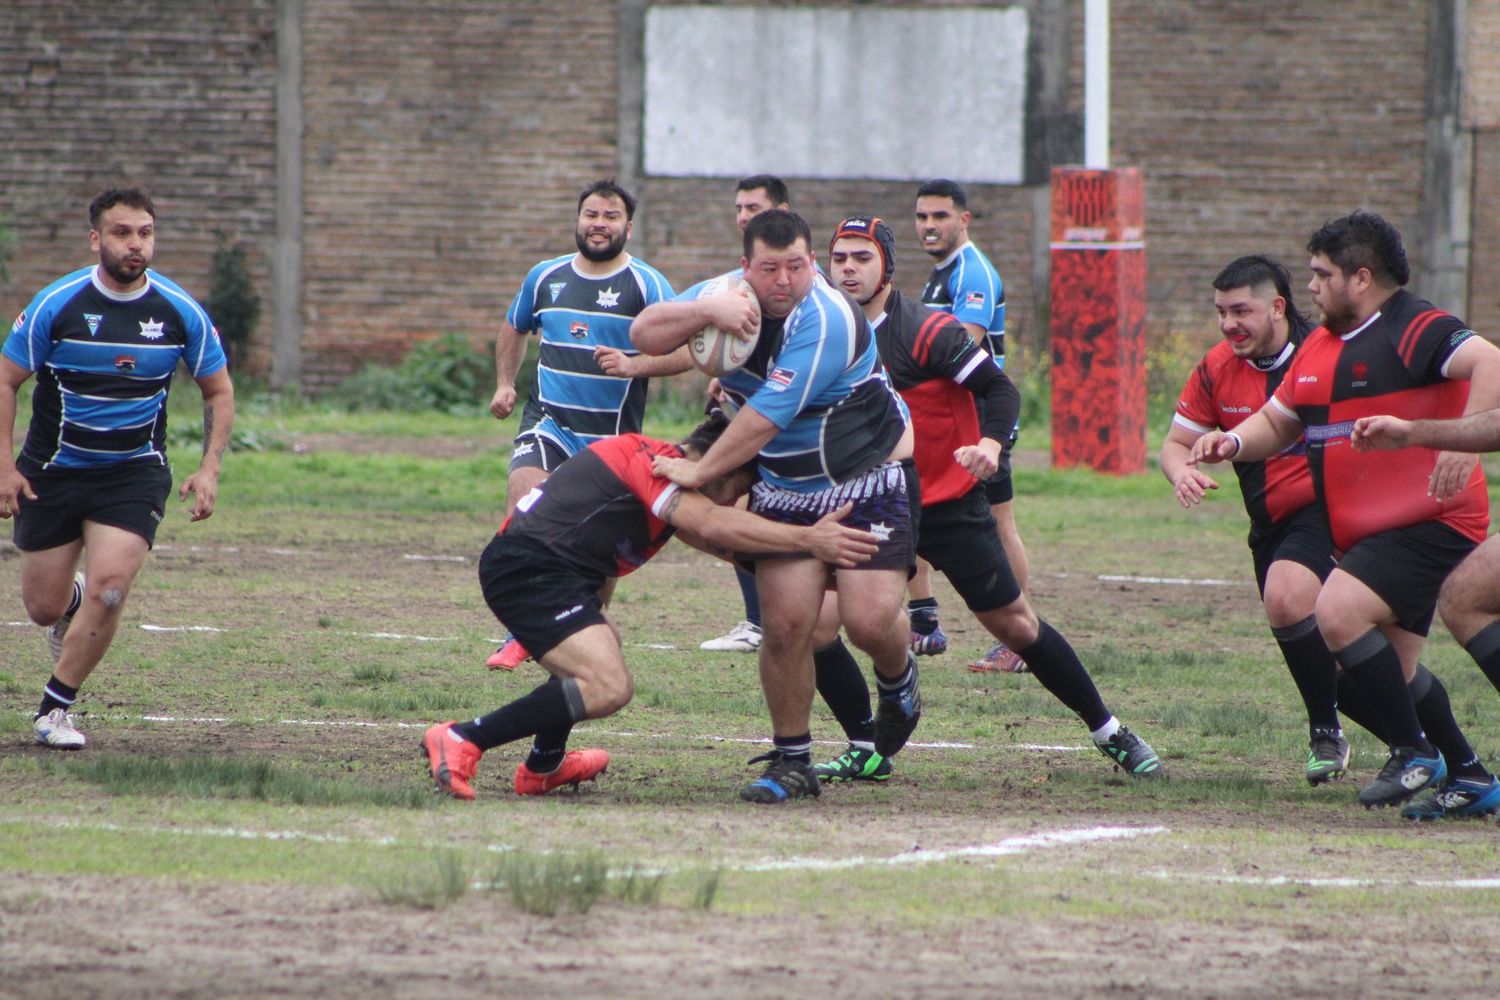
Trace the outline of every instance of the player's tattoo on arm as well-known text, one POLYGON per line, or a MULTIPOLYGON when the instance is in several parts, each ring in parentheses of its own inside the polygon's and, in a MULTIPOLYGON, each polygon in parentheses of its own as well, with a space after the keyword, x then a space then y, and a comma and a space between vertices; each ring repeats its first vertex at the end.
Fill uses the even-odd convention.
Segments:
POLYGON ((204 404, 204 437, 203 452, 205 456, 209 454, 211 444, 213 436, 214 422, 214 410, 212 404, 204 404))
POLYGON ((669 523, 674 523, 674 517, 684 494, 681 490, 677 490, 667 504, 662 513, 662 519, 669 523))

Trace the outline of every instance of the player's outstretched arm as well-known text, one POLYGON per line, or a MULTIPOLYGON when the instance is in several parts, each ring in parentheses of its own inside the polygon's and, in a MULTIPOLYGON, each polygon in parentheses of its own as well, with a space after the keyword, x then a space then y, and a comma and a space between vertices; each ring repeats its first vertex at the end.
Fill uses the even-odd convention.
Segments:
POLYGON ((1189 463, 1192 449, 1202 434, 1174 422, 1160 450, 1159 463, 1163 474, 1173 486, 1175 496, 1186 510, 1200 503, 1208 490, 1215 490, 1220 487, 1216 480, 1189 463))
POLYGON ((594 354, 596 362, 605 374, 623 378, 642 378, 670 376, 690 370, 693 366, 691 353, 686 344, 666 356, 655 356, 643 354, 630 354, 615 348, 600 345, 595 348, 594 354))
POLYGON ((722 558, 731 558, 733 553, 807 553, 827 563, 850 569, 872 557, 879 548, 873 534, 842 525, 838 522, 850 512, 852 505, 847 505, 827 515, 811 526, 798 526, 771 521, 734 507, 719 506, 696 492, 682 491, 669 503, 664 519, 677 528, 685 541, 722 558))
POLYGON ((1188 460, 1189 465, 1211 464, 1226 461, 1259 461, 1273 456, 1295 441, 1302 431, 1301 424, 1278 407, 1275 401, 1271 399, 1258 411, 1231 431, 1211 431, 1204 434, 1193 444, 1188 460))

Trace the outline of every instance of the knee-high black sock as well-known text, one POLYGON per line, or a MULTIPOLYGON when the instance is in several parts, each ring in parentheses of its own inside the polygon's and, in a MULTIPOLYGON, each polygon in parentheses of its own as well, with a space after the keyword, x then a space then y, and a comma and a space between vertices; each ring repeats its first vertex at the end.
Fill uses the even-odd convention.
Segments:
POLYGON ((868 743, 873 746, 874 733, 873 712, 869 686, 861 668, 840 637, 836 637, 834 642, 814 652, 816 689, 834 715, 851 743, 868 743))
POLYGON ((1372 734, 1382 743, 1389 744, 1389 740, 1377 712, 1362 689, 1352 680, 1346 672, 1339 672, 1337 680, 1338 708, 1346 717, 1372 734))
POLYGON ((1448 694, 1442 681, 1420 663, 1409 688, 1418 718, 1430 741, 1443 754, 1452 776, 1477 779, 1488 777, 1489 772, 1482 765, 1455 719, 1448 694))
POLYGON ((572 724, 586 717, 586 710, 576 680, 552 678, 524 696, 487 715, 469 722, 457 724, 454 728, 459 735, 485 750, 526 737, 571 728, 572 724))
POLYGON ((1047 622, 1040 620, 1038 638, 1029 647, 1014 650, 1026 663, 1044 687, 1081 718, 1091 731, 1100 729, 1111 716, 1090 676, 1068 641, 1047 622))
POLYGON ((1337 705, 1337 666, 1318 630, 1315 616, 1310 616, 1292 625, 1272 629, 1292 678, 1305 704, 1310 728, 1338 728, 1337 705))
POLYGON ((1363 691, 1379 718, 1390 746, 1413 748, 1426 757, 1434 751, 1421 728, 1410 693, 1407 688, 1398 653, 1379 629, 1372 628, 1353 642, 1333 654, 1343 668, 1351 683, 1356 685, 1363 691))
POLYGON ((1469 640, 1464 647, 1474 659, 1485 675, 1496 688, 1500 691, 1500 620, 1484 628, 1469 640))
POLYGON ((78 689, 69 686, 58 680, 54 674, 45 686, 36 719, 58 708, 69 709, 76 701, 78 689))

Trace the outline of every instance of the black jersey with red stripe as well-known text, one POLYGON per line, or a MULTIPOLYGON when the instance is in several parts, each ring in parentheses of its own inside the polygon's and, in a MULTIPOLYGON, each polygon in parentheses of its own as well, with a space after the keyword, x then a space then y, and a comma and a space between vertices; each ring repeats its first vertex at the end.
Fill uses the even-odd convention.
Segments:
MULTIPOLYGON (((1237 357, 1228 341, 1221 341, 1196 365, 1178 400, 1173 423, 1200 434, 1216 429, 1231 430, 1258 411, 1281 384, 1297 348, 1307 334, 1299 324, 1293 323, 1286 346, 1276 355, 1263 359, 1246 359, 1237 357)), ((1304 438, 1300 438, 1274 457, 1261 461, 1233 463, 1246 509, 1256 530, 1263 531, 1316 501, 1304 438)))
POLYGON ((1448 380, 1442 371, 1455 350, 1474 334, 1461 320, 1402 289, 1387 300, 1376 314, 1352 332, 1339 337, 1320 326, 1299 350, 1272 403, 1302 422, 1315 487, 1326 508, 1336 546, 1343 551, 1374 533, 1428 521, 1443 523, 1476 542, 1484 540, 1489 522, 1489 505, 1482 469, 1477 465, 1461 492, 1447 501, 1434 500, 1427 492, 1438 451, 1415 447, 1392 451, 1355 452, 1350 445, 1350 431, 1358 417, 1388 413, 1406 419, 1443 419, 1461 416, 1467 402, 1469 382, 1448 380))
POLYGON ((892 290, 885 306, 885 315, 875 323, 876 344, 891 383, 910 409, 915 438, 915 455, 923 507, 959 498, 975 487, 977 481, 953 458, 956 448, 977 444, 982 435, 1004 443, 1014 426, 1019 409, 1019 393, 987 350, 975 344, 964 325, 950 313, 933 310, 892 290), (986 399, 985 417, 982 428, 974 400, 986 399))
POLYGON ((500 534, 523 537, 542 544, 583 571, 604 576, 624 576, 647 562, 676 532, 660 515, 681 487, 651 473, 655 456, 682 457, 682 450, 675 445, 638 434, 627 434, 598 441, 563 462, 548 478, 519 502, 514 513, 501 525, 500 534))

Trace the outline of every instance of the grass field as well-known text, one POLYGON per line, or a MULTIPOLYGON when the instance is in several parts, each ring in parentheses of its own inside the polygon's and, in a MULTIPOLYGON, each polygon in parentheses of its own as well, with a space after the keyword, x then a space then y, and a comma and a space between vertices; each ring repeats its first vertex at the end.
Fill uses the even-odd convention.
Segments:
MULTIPOLYGON (((730 570, 678 545, 621 585, 614 610, 636 678, 637 700, 617 716, 578 727, 573 745, 607 747, 613 763, 597 784, 541 799, 517 799, 508 787, 524 746, 495 749, 482 762, 474 804, 431 795, 416 744, 426 725, 493 709, 542 680, 539 667, 489 674, 482 665, 500 631, 477 591, 475 559, 498 521, 510 424, 453 416, 352 415, 244 401, 238 427, 249 444, 226 460, 218 514, 196 526, 174 508, 127 607, 124 628, 77 706, 93 745, 74 755, 34 747, 29 718, 50 666, 42 630, 21 621, 16 552, 0 546, 0 997, 793 997, 1490 995, 1500 950, 1500 832, 1489 820, 1421 825, 1355 807, 1353 794, 1385 757, 1373 738, 1356 733, 1353 779, 1313 790, 1301 778, 1306 723, 1254 597, 1237 494, 1230 484, 1200 511, 1181 512, 1158 474, 1118 480, 1048 470, 1039 449, 1020 455, 1018 516, 1032 556, 1034 605, 1076 644, 1112 709, 1163 753, 1171 780, 1139 786, 1114 772, 1082 727, 1028 676, 971 675, 962 665, 988 643, 949 589, 939 590, 953 651, 923 662, 924 721, 887 785, 828 788, 817 801, 765 808, 737 800, 768 730, 753 658, 696 649, 741 614, 730 570)), ((1487 760, 1500 765, 1500 698, 1440 627, 1425 659, 1447 682, 1459 718, 1487 760)), ((814 722, 820 755, 840 750, 838 729, 820 706, 814 722)), ((187 447, 176 458, 179 477, 196 461, 187 447)))

